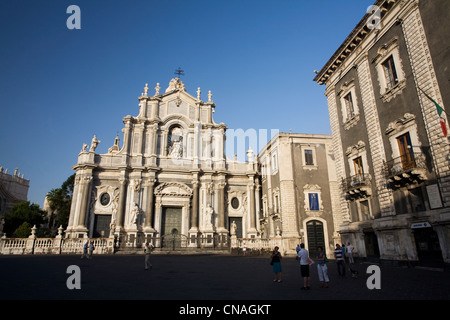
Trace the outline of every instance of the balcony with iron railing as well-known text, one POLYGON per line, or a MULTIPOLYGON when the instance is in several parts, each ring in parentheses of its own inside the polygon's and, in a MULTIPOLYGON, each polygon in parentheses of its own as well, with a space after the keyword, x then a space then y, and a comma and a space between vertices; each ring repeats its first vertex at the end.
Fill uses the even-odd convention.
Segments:
POLYGON ((427 180, 427 165, 425 155, 421 153, 410 152, 410 153, 398 157, 386 162, 384 168, 385 172, 385 176, 391 188, 399 188, 409 184, 420 183, 427 180))
POLYGON ((370 196, 371 194, 371 176, 368 174, 359 174, 355 175, 345 178, 343 178, 341 183, 343 191, 348 198, 353 199, 370 196))

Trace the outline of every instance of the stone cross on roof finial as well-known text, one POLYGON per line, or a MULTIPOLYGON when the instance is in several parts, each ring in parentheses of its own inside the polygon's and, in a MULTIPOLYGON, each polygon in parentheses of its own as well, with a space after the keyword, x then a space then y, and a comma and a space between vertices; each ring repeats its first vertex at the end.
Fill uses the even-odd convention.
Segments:
POLYGON ((182 75, 184 75, 184 69, 183 71, 180 67, 173 73, 176 75, 178 75, 178 78, 181 78, 182 75))

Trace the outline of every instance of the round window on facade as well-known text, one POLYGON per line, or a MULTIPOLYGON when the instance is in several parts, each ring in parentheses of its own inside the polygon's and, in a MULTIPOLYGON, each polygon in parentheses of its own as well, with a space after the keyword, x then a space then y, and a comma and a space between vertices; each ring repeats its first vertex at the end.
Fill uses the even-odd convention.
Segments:
POLYGON ((100 202, 103 206, 107 206, 110 202, 110 195, 107 193, 103 193, 100 198, 100 202))
POLYGON ((231 204, 231 205, 233 209, 238 209, 239 205, 239 201, 235 196, 233 199, 232 197, 231 204))

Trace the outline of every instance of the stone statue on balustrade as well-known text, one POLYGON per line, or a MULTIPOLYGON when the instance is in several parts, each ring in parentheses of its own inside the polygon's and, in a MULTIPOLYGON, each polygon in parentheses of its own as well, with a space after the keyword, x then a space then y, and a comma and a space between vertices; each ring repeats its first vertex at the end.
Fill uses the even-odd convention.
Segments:
POLYGON ((95 152, 96 149, 98 145, 101 141, 97 140, 96 136, 95 134, 91 142, 91 146, 89 151, 91 152, 95 152))

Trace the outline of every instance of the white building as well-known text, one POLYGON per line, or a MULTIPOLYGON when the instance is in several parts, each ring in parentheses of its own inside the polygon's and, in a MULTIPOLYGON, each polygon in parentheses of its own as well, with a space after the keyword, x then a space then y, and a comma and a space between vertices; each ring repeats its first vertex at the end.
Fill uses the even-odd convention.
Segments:
POLYGON ((249 238, 258 236, 258 181, 257 166, 250 151, 247 164, 227 160, 224 151, 226 126, 213 120, 215 105, 210 91, 206 102, 202 101, 200 87, 196 96, 189 95, 179 77, 171 80, 166 92, 161 92, 158 84, 154 95, 150 97, 147 84, 140 98, 140 109, 137 116, 125 116, 122 146, 117 136, 107 154, 95 154, 99 140, 94 136, 90 148, 85 144, 78 157, 78 162, 73 168, 76 174, 71 211, 66 236, 71 238, 88 237, 117 237, 123 244, 132 245, 153 237, 163 240, 166 235, 174 236, 191 246, 197 246, 197 235, 209 239, 204 245, 212 245, 214 235, 223 241, 229 234, 231 219, 240 223, 239 236, 249 238))

